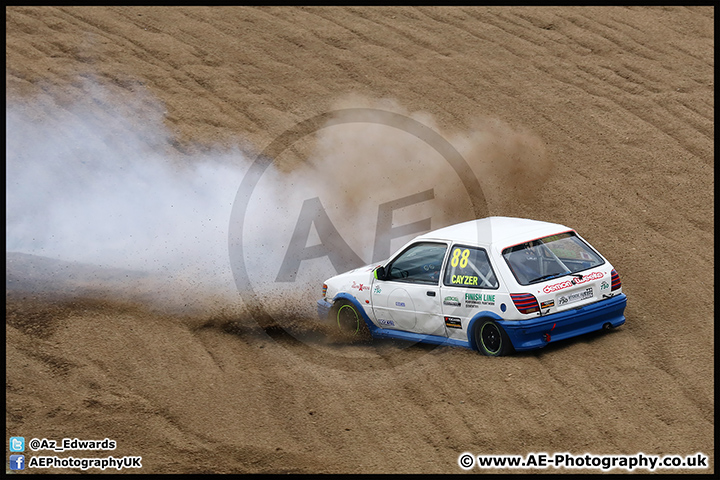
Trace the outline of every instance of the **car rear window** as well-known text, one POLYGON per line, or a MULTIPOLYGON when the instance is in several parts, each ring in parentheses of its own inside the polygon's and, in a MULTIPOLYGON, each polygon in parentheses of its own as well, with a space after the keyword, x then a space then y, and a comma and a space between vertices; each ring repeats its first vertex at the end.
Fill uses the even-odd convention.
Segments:
POLYGON ((570 231, 523 243, 504 249, 502 254, 519 284, 524 285, 542 282, 549 279, 579 272, 602 265, 605 261, 589 245, 579 238, 574 231, 570 231))

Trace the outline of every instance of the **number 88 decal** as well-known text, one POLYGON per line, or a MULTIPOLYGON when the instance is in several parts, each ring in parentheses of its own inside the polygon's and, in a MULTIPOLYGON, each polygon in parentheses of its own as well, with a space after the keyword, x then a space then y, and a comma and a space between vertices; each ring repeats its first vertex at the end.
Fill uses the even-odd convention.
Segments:
POLYGON ((464 268, 467 266, 470 253, 469 249, 462 250, 458 248, 455 248, 452 254, 451 261, 451 266, 454 267, 460 266, 460 268, 464 268))

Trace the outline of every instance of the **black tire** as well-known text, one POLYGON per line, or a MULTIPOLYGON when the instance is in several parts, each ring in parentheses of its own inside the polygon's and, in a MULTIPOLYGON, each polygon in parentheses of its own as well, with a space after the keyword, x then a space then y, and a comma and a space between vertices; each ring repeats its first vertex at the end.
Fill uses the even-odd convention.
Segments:
POLYGON ((478 324, 474 328, 475 341, 478 351, 484 355, 489 356, 501 356, 506 355, 512 352, 513 348, 509 338, 502 327, 494 321, 489 319, 478 320, 478 324))
POLYGON ((369 331, 365 322, 358 310, 351 302, 344 300, 340 300, 333 306, 333 314, 335 322, 341 335, 348 338, 357 339, 365 339, 369 337, 369 331))

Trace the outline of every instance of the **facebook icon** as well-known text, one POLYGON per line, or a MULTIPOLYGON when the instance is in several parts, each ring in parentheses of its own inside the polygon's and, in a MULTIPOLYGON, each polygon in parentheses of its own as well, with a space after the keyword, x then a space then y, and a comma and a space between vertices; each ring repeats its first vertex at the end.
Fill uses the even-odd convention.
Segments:
POLYGON ((25 455, 10 455, 10 469, 13 470, 24 470, 25 461, 24 456, 25 455))

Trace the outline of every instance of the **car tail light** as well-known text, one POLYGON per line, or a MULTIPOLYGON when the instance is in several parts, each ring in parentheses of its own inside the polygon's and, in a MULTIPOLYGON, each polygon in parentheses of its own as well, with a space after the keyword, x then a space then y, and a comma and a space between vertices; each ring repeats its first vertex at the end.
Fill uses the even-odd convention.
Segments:
POLYGON ((520 313, 527 314, 537 312, 540 310, 537 300, 532 294, 511 294, 511 297, 516 307, 520 313))
POLYGON ((617 290, 617 289, 621 288, 622 284, 619 276, 616 270, 612 268, 611 275, 611 291, 617 290))
POLYGON ((322 291, 322 296, 325 297, 327 293, 327 288, 328 288, 326 284, 323 284, 322 291))

